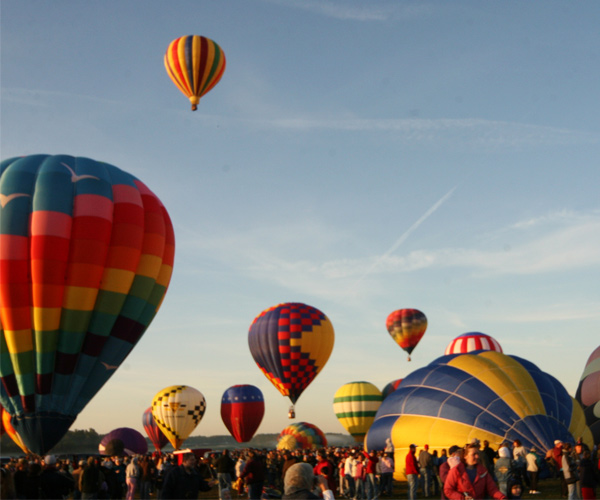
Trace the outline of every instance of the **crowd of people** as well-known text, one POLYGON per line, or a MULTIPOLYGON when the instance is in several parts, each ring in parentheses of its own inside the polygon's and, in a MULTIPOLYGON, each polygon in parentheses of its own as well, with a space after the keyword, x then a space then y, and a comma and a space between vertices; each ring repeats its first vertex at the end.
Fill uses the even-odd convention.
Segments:
POLYGON ((597 450, 590 450, 580 441, 573 445, 556 440, 554 448, 544 455, 534 448, 526 450, 518 439, 493 450, 487 441, 474 440, 465 445, 430 451, 427 443, 421 446, 411 445, 405 457, 397 456, 390 441, 385 450, 367 452, 359 448, 326 448, 315 450, 225 450, 205 453, 153 454, 138 456, 91 456, 84 458, 31 457, 7 461, 2 468, 2 499, 89 499, 140 500, 198 498, 200 492, 212 491, 222 500, 237 498, 259 499, 280 498, 284 500, 322 498, 329 500, 340 498, 356 500, 377 500, 384 497, 394 498, 394 472, 406 474, 409 499, 436 498, 453 500, 521 498, 523 491, 540 496, 539 484, 540 472, 561 479, 563 499, 595 499, 595 490, 600 474, 597 450))

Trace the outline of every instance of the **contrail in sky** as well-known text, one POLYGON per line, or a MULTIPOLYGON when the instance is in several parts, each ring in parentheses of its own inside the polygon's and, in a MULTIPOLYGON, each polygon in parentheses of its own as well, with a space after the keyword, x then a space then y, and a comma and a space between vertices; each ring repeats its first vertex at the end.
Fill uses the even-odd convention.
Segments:
POLYGON ((373 264, 357 281, 354 286, 355 287, 364 279, 376 269, 383 260, 396 251, 399 246, 406 240, 411 233, 415 230, 428 218, 451 196, 458 186, 455 186, 449 191, 431 207, 409 228, 404 232, 388 250, 388 251, 379 257, 373 264))

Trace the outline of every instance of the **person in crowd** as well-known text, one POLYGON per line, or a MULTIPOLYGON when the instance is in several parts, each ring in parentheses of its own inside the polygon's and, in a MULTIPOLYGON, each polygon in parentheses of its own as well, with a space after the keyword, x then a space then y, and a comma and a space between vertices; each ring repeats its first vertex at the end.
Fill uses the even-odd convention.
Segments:
POLYGON ((394 458, 392 452, 386 452, 380 460, 380 469, 381 473, 380 480, 380 489, 381 495, 388 496, 392 496, 393 486, 394 458))
POLYGON ((354 476, 356 464, 356 459, 352 450, 350 450, 347 455, 344 461, 343 468, 344 479, 343 482, 343 494, 348 498, 354 498, 355 494, 355 483, 354 476))
POLYGON ((486 467, 495 479, 495 471, 494 469, 495 461, 498 457, 498 453, 491 448, 488 440, 483 440, 483 446, 480 451, 480 454, 482 458, 482 462, 486 467))
POLYGON ((509 483, 508 488, 508 499, 522 499, 523 486, 519 476, 517 476, 517 479, 509 483))
POLYGON ((40 478, 42 470, 40 463, 36 462, 31 462, 28 467, 28 471, 25 484, 25 499, 30 500, 36 500, 41 498, 41 478, 40 478))
POLYGON ((182 462, 180 466, 173 466, 166 474, 161 491, 160 499, 196 499, 200 491, 210 491, 211 487, 202 477, 196 466, 198 461, 195 453, 185 453, 182 458, 182 462))
POLYGON ((324 449, 320 449, 317 453, 317 463, 314 467, 313 471, 316 476, 321 475, 327 478, 330 490, 335 494, 336 490, 336 485, 334 472, 335 468, 324 449))
POLYGON ((15 471, 13 475, 13 479, 15 490, 15 495, 18 500, 24 500, 26 497, 26 487, 27 479, 29 471, 29 464, 25 458, 20 458, 17 462, 15 471))
POLYGON ((115 457, 114 462, 113 470, 115 474, 117 484, 115 490, 115 495, 114 500, 121 500, 126 487, 126 466, 123 462, 123 459, 120 457, 115 457))
POLYGON ((429 451, 429 447, 426 443, 423 448, 420 452, 418 457, 420 478, 420 485, 423 496, 427 498, 431 495, 432 478, 433 468, 433 458, 429 451))
POLYGON ((235 472, 235 462, 230 455, 229 450, 224 449, 216 461, 216 466, 219 494, 219 498, 223 499, 223 491, 226 490, 231 491, 232 476, 235 472))
POLYGON ((0 483, 0 499, 12 500, 16 498, 16 493, 14 484, 14 480, 12 472, 8 468, 2 467, 0 469, 1 478, 0 483))
POLYGON ((100 491, 105 480, 104 476, 97 463, 94 457, 90 456, 87 460, 86 464, 79 478, 79 488, 81 492, 81 500, 94 500, 98 498, 100 491))
POLYGON ((52 499, 60 499, 67 496, 73 488, 73 483, 72 479, 57 471, 57 461, 55 455, 47 455, 44 459, 44 466, 40 475, 40 486, 43 498, 52 499))
POLYGON ((354 472, 353 476, 354 480, 355 488, 354 500, 363 500, 365 497, 365 491, 364 487, 365 477, 365 472, 364 459, 361 453, 357 453, 355 460, 354 472))
MULTIPOLYGON (((444 491, 444 485, 448 474, 450 469, 458 465, 462 460, 463 452, 463 448, 456 445, 452 445, 448 450, 449 456, 442 463, 439 468, 439 474, 441 486, 441 500, 447 500, 444 491)), ((441 450, 444 452, 446 450, 441 450)))
POLYGON ((581 488, 581 498, 584 500, 591 500, 596 499, 595 491, 597 484, 596 473, 600 471, 600 460, 596 468, 595 465, 591 458, 591 453, 589 449, 583 451, 582 457, 579 466, 579 473, 581 488))
POLYGON ((153 458, 147 454, 139 461, 140 473, 139 481, 140 485, 139 490, 141 500, 150 500, 150 495, 153 489, 156 476, 156 467, 153 458))
POLYGON ((522 484, 529 486, 529 480, 527 472, 527 463, 526 459, 527 451, 518 438, 513 441, 513 447, 512 451, 514 463, 516 469, 518 473, 521 478, 522 484))
POLYGON ((416 457, 416 445, 412 443, 409 447, 409 451, 406 456, 405 463, 405 473, 407 478, 408 484, 408 500, 415 500, 417 497, 417 491, 419 471, 419 465, 418 461, 416 457))
POLYGON ((514 462, 512 458, 511 450, 503 444, 498 450, 499 457, 495 463, 495 475, 496 481, 500 490, 504 495, 508 495, 508 484, 514 480, 517 473, 514 462))
POLYGON ((378 487, 376 477, 376 470, 379 459, 374 449, 369 452, 364 451, 363 453, 365 457, 365 478, 366 494, 367 500, 376 500, 379 495, 378 487))
POLYGON ((138 486, 138 482, 141 474, 141 470, 138 464, 138 457, 133 457, 131 461, 126 468, 126 488, 127 486, 126 500, 133 500, 136 490, 138 486))
POLYGON ((281 471, 281 481, 283 485, 284 481, 284 480, 287 469, 296 463, 298 463, 298 461, 297 457, 293 455, 290 451, 286 450, 284 450, 283 455, 283 463, 281 471))
POLYGON ((248 498, 251 500, 258 500, 261 498, 265 477, 265 466, 262 460, 254 450, 249 450, 247 453, 247 460, 243 471, 241 475, 248 487, 248 498))
POLYGON ((540 460, 539 456, 535 447, 532 447, 529 452, 526 456, 527 469, 527 473, 529 477, 529 481, 530 487, 529 493, 536 495, 541 493, 538 490, 538 484, 539 466, 540 460))
POLYGON ((481 463, 479 453, 479 446, 472 444, 468 446, 465 457, 465 464, 460 463, 455 467, 450 469, 444 485, 444 492, 447 498, 451 500, 477 500, 491 497, 497 500, 501 500, 507 498, 498 488, 491 475, 481 463))
POLYGON ((292 465, 286 472, 284 479, 284 493, 281 500, 296 500, 315 499, 334 500, 334 493, 329 489, 329 484, 324 476, 315 475, 313 469, 309 463, 302 462, 292 465), (314 488, 320 493, 320 495, 313 493, 314 488))
POLYGON ((562 452, 562 469, 564 480, 567 485, 568 497, 569 500, 576 500, 579 498, 577 492, 577 482, 579 481, 579 477, 576 463, 572 455, 572 447, 570 443, 563 443, 562 452))

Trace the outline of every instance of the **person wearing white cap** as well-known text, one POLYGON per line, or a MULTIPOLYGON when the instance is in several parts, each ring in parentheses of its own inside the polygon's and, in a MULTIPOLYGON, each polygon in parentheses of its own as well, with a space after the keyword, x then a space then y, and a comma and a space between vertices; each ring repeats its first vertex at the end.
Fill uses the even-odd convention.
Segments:
POLYGON ((40 487, 44 497, 50 499, 66 497, 73 488, 73 481, 69 479, 66 475, 59 473, 56 468, 57 461, 55 455, 48 455, 44 457, 44 467, 40 476, 40 487))

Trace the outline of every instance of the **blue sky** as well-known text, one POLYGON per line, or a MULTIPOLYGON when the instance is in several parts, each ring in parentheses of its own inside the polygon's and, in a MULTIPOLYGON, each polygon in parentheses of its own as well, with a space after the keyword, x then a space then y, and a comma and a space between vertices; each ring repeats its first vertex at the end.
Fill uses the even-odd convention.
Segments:
POLYGON ((345 432, 332 413, 333 394, 344 383, 365 379, 380 388, 439 357, 454 336, 478 330, 497 338, 506 353, 522 356, 558 378, 573 396, 589 354, 598 346, 600 329, 600 120, 600 4, 596 2, 359 1, 63 1, 2 0, 1 8, 1 158, 38 153, 85 156, 114 164, 142 179, 163 201, 173 220, 176 238, 175 272, 162 308, 133 353, 80 415, 72 428, 105 432, 124 426, 142 430, 141 417, 156 392, 169 385, 186 384, 198 388, 207 399, 207 413, 193 435, 227 434, 219 410, 222 393, 231 385, 249 383, 260 387, 266 399, 266 415, 258 432, 280 432, 287 424, 288 403, 258 370, 248 350, 247 331, 257 313, 280 302, 301 301, 323 310, 335 326, 336 344, 327 366, 297 402, 297 421, 308 421, 329 432, 345 432), (227 67, 221 82, 201 100, 197 113, 166 75, 162 57, 171 40, 191 33, 213 38, 226 53, 227 67), (430 324, 410 363, 385 330, 386 317, 394 309, 416 307, 426 314, 430 324))

